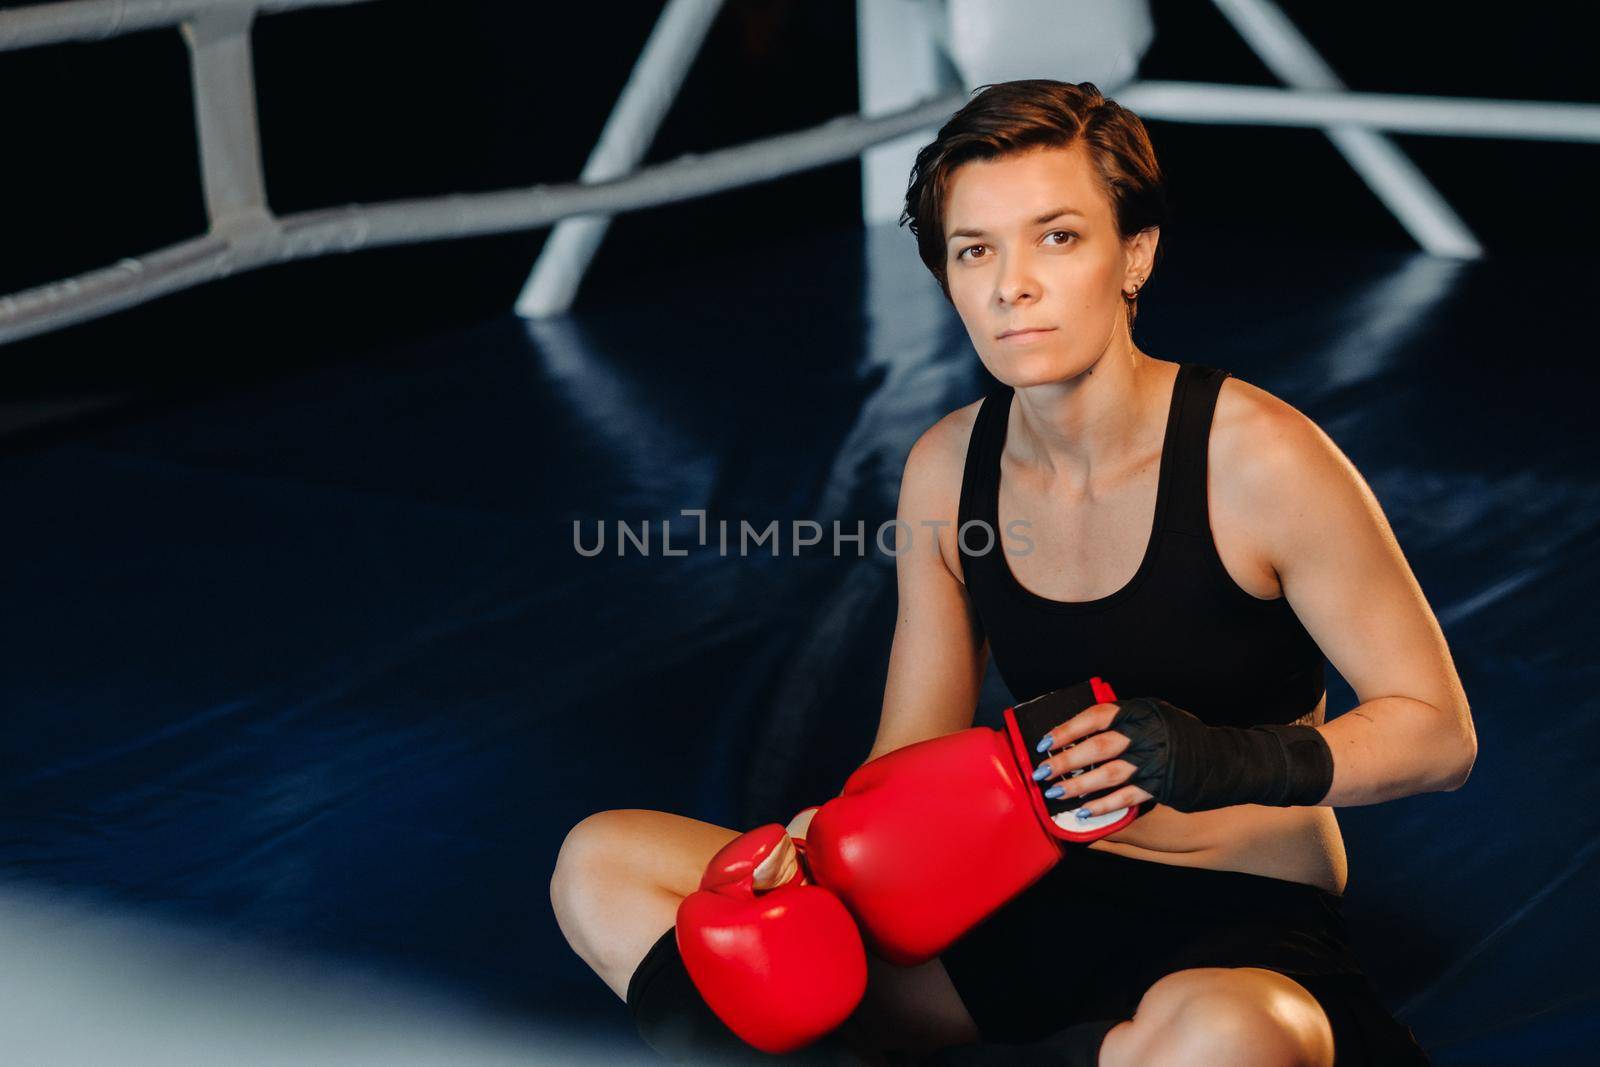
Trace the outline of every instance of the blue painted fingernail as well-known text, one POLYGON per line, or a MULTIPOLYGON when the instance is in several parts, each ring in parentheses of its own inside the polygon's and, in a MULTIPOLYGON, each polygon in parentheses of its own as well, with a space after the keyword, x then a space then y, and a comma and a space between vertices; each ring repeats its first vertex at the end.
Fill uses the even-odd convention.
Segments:
POLYGON ((1051 776, 1052 772, 1051 766, 1047 763, 1042 763, 1034 771, 1032 776, 1034 781, 1041 781, 1051 776))
POLYGON ((1065 789, 1061 784, 1057 784, 1045 791, 1044 795, 1048 799, 1058 799, 1065 795, 1065 789))
POLYGON ((1036 751, 1042 753, 1048 751, 1053 747, 1052 742, 1052 737, 1047 733, 1038 743, 1036 747, 1036 751))
POLYGON ((1081 807, 1074 812, 1079 821, 1084 821, 1094 816, 1088 807, 1081 807))

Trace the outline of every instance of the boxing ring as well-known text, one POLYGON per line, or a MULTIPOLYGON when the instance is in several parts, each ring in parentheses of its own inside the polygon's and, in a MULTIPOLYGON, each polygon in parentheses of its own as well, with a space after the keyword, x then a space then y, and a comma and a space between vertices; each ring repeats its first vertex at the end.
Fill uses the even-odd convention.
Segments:
MULTIPOLYGON (((331 367, 0 454, 9 510, 5 770, 0 776, 0 943, 14 961, 0 989, 0 1047, 14 1063, 655 1063, 628 1030, 623 1008, 568 949, 549 912, 545 886, 567 828, 601 807, 653 807, 737 827, 775 820, 833 791, 870 747, 895 613, 894 561, 868 551, 731 554, 689 539, 678 554, 574 550, 599 518, 682 533, 700 516, 873 528, 893 517, 901 463, 920 431, 981 388, 966 333, 892 223, 811 235, 776 248, 764 264, 726 257, 694 281, 663 273, 654 292, 574 303, 608 218, 845 161, 936 124, 965 100, 965 90, 647 167, 642 154, 720 4, 669 2, 579 181, 275 215, 266 201, 248 41, 254 20, 293 9, 373 0, 80 0, 0 10, 0 53, 168 27, 188 44, 208 230, 188 240, 0 298, 0 344, 40 336, 260 267, 393 245, 553 227, 517 308, 475 326, 399 345, 394 359, 331 367), (811 302, 776 332, 760 317, 798 290, 811 302), (786 397, 777 413, 739 404, 754 389, 786 397), (718 329, 684 312, 717 293, 718 329), (752 365, 746 349, 758 334, 772 356, 752 365), (806 264, 842 264, 819 285, 806 264)), ((1284 89, 1134 80, 1106 92, 1149 120, 1323 129, 1419 242, 1407 255, 1342 249, 1275 260, 1244 332, 1229 287, 1262 252, 1246 243, 1174 255, 1162 269, 1162 310, 1139 317, 1141 346, 1225 367, 1296 405, 1336 439, 1372 485, 1446 633, 1475 713, 1482 755, 1466 789, 1338 812, 1352 863, 1345 907, 1357 949, 1392 1007, 1441 1066, 1587 1062, 1600 1030, 1600 984, 1586 966, 1600 951, 1600 819, 1592 761, 1599 749, 1600 437, 1593 430, 1591 331, 1581 300, 1550 302, 1546 261, 1489 255, 1383 134, 1600 141, 1600 106, 1345 91, 1270 4, 1218 3, 1286 83, 1284 89), (1543 315, 1538 377, 1504 373, 1527 339, 1504 308, 1527 305, 1543 315)), ((993 726, 1008 697, 991 671, 978 721, 993 726)), ((1572 256, 1561 286, 1581 295, 1595 266, 1572 256)), ((1330 716, 1355 700, 1330 669, 1330 716)))

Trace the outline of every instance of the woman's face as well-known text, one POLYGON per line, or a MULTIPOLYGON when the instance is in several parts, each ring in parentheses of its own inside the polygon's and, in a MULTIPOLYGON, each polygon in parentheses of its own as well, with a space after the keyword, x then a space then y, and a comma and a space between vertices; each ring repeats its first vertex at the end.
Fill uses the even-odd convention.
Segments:
POLYGON ((1117 232, 1110 201, 1102 191, 1087 150, 1080 143, 1064 148, 1038 149, 992 161, 975 161, 962 165, 951 176, 945 210, 947 280, 952 300, 984 365, 1000 381, 1016 388, 1069 379, 1095 364, 1125 325, 1124 289, 1132 290, 1146 274, 1159 232, 1147 231, 1125 245, 1117 232), (1004 337, 1009 330, 1034 331, 1004 337))

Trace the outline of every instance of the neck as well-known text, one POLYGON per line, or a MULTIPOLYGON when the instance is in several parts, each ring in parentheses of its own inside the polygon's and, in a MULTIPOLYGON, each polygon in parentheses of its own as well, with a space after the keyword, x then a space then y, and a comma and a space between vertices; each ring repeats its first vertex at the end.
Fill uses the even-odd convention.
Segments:
POLYGON ((1136 452, 1162 424, 1164 385, 1170 372, 1162 363, 1132 347, 1121 353, 1108 353, 1073 378, 1016 389, 1020 420, 1016 432, 1008 437, 1007 450, 1022 462, 1035 467, 1051 478, 1064 478, 1072 488, 1083 488, 1104 473, 1114 475, 1120 462, 1136 452))

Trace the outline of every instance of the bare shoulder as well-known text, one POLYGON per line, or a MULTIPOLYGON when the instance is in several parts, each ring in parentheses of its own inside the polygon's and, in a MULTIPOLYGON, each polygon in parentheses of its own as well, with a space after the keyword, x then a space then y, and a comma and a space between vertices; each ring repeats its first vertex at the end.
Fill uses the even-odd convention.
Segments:
POLYGON ((954 528, 957 521, 966 454, 981 400, 949 412, 921 434, 908 455, 901 484, 898 519, 911 525, 914 539, 926 536, 926 531, 935 530, 941 557, 945 566, 958 580, 962 578, 959 557, 954 545, 954 528))
POLYGON ((1215 409, 1209 453, 1213 485, 1240 500, 1271 494, 1280 499, 1295 486, 1355 472, 1331 438, 1311 419, 1291 404, 1266 390, 1231 375, 1222 384, 1215 409))
POLYGON ((1225 543, 1235 546, 1231 556, 1224 551, 1224 562, 1243 584, 1258 582, 1257 590, 1269 590, 1310 559, 1326 556, 1330 540, 1346 545, 1390 543, 1394 540, 1375 495, 1353 463, 1321 427, 1289 403, 1252 384, 1229 377, 1219 395, 1208 457, 1213 533, 1221 553, 1225 543))
POLYGON ((938 502, 940 511, 947 510, 952 518, 957 510, 966 454, 978 411, 982 403, 981 399, 948 413, 923 432, 913 446, 906 460, 902 497, 909 488, 915 490, 917 498, 925 506, 938 502))

